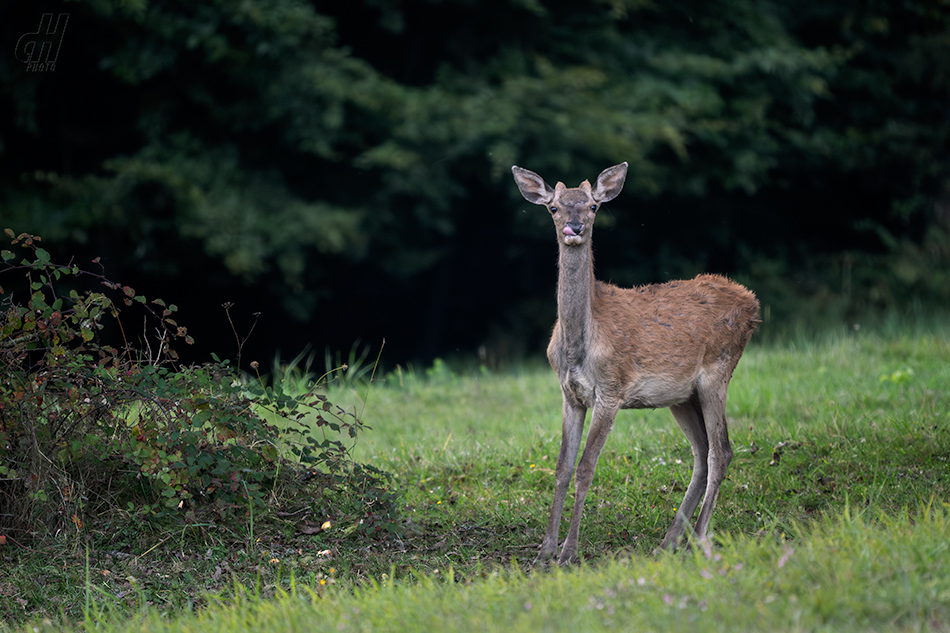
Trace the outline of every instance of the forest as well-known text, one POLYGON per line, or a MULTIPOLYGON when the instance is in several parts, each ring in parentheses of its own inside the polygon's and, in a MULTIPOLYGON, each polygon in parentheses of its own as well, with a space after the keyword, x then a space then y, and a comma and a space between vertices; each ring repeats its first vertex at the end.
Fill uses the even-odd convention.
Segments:
POLYGON ((509 172, 513 163, 573 186, 622 160, 631 165, 624 193, 598 214, 596 248, 598 277, 624 286, 660 282, 706 272, 726 273, 754 290, 763 304, 762 338, 795 328, 854 328, 889 316, 940 314, 950 306, 950 7, 948 0, 652 1, 475 0, 231 1, 46 0, 4 3, 0 42, 0 228, 38 235, 57 261, 71 261, 176 304, 195 341, 194 358, 232 354, 243 337, 246 360, 317 350, 385 345, 384 365, 480 353, 488 364, 541 354, 555 316, 556 251, 548 216, 522 199, 509 172))

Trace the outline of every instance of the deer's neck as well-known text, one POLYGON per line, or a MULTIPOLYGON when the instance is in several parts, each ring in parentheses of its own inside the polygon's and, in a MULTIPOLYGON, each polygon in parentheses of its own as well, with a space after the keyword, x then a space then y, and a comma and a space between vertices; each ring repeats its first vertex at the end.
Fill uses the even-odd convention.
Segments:
POLYGON ((592 334, 592 317, 591 302, 594 280, 592 250, 589 242, 583 246, 571 247, 562 244, 560 249, 558 291, 558 316, 561 342, 570 364, 579 364, 586 355, 592 334))

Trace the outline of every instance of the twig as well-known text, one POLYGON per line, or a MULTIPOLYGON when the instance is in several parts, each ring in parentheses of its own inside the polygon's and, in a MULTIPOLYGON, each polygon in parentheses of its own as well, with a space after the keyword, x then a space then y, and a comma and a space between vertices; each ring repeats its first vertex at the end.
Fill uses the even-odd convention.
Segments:
POLYGON ((22 549, 32 553, 36 553, 36 550, 22 544, 12 537, 8 535, 4 535, 6 540, 12 542, 22 549))
POLYGON ((39 339, 41 333, 37 332, 32 332, 34 333, 27 334, 18 338, 0 342, 0 349, 5 349, 12 348, 19 344, 39 339))
POLYGON ((135 557, 139 559, 150 553, 151 551, 155 549, 174 536, 176 534, 172 534, 161 540, 150 548, 141 554, 135 557))
POLYGON ((362 419, 362 416, 365 409, 370 387, 374 379, 381 357, 382 352, 385 346, 385 338, 383 338, 377 357, 374 364, 370 379, 367 384, 365 394, 362 400, 360 410, 357 416, 358 419, 362 419))
POLYGON ((312 510, 308 507, 305 507, 295 512, 282 512, 280 511, 276 512, 276 516, 283 518, 292 517, 312 510))
POLYGON ((225 302, 222 306, 225 310, 227 318, 235 338, 237 346, 237 364, 239 368, 241 364, 242 352, 244 346, 249 339, 255 329, 261 313, 259 312, 252 313, 254 320, 246 336, 242 339, 239 335, 230 314, 230 309, 234 306, 234 302, 225 302))

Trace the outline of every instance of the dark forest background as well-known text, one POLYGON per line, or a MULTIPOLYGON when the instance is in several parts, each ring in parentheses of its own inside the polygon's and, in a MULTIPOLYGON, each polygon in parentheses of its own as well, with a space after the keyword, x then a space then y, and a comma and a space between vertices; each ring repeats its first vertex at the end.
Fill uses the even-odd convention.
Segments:
POLYGON ((300 1, 299 0, 0 2, 0 227, 39 234, 55 260, 88 264, 99 256, 110 278, 180 306, 179 319, 196 339, 195 357, 237 352, 224 301, 242 335, 261 313, 243 358, 290 357, 304 348, 348 350, 357 339, 377 347, 385 337, 384 364, 484 351, 493 363, 541 353, 555 317, 556 243, 547 212, 524 202, 510 177, 512 163, 573 186, 626 159, 631 167, 624 193, 598 214, 595 244, 598 277, 625 285, 659 282, 704 271, 727 273, 755 290, 764 305, 763 336, 800 325, 843 328, 888 314, 918 314, 950 308, 950 1, 694 1, 398 0, 300 1), (22 36, 36 31, 44 13, 69 13, 54 69, 31 70, 17 46, 22 36))

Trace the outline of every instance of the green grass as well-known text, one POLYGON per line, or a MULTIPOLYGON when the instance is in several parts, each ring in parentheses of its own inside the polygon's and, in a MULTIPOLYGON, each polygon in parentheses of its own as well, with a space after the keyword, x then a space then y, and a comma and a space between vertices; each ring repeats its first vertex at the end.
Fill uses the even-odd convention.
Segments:
MULTIPOLYGON (((714 518, 715 531, 752 534, 762 530, 775 530, 824 512, 840 512, 846 505, 879 507, 891 512, 919 506, 950 483, 950 344, 945 337, 927 335, 887 339, 866 335, 764 348, 752 345, 740 363, 730 389, 728 411, 735 457, 714 518)), ((483 525, 494 520, 494 529, 526 523, 535 537, 546 515, 560 439, 560 389, 551 370, 538 366, 501 375, 479 374, 462 378, 443 369, 422 380, 415 376, 389 375, 386 383, 357 392, 335 393, 337 402, 349 397, 372 428, 356 448, 359 457, 400 475, 411 511, 424 513, 433 503, 448 502, 460 506, 452 513, 483 525)), ((626 548, 647 552, 663 535, 690 477, 690 448, 666 409, 654 411, 621 411, 599 464, 582 533, 582 549, 592 557, 626 548)))
MULTIPOLYGON (((849 513, 817 522, 789 540, 738 538, 724 538, 712 559, 699 553, 614 559, 592 568, 524 573, 516 568, 495 571, 474 582, 460 582, 450 569, 410 582, 396 583, 390 577, 355 590, 316 590, 295 586, 274 601, 240 598, 193 617, 167 619, 152 615, 135 629, 146 631, 272 631, 276 630, 415 631, 680 631, 711 630, 840 631, 863 630, 885 631, 947 630, 950 619, 950 554, 947 542, 950 520, 947 506, 931 509, 912 521, 907 515, 868 517, 849 513)), ((126 630, 124 624, 114 624, 105 630, 126 630)))
POLYGON ((586 564, 578 570, 537 572, 528 570, 546 523, 560 438, 560 391, 552 371, 538 363, 502 373, 453 373, 442 363, 421 374, 396 370, 366 387, 331 389, 331 400, 357 409, 372 429, 360 437, 355 456, 395 474, 402 496, 404 535, 391 543, 356 539, 344 524, 316 536, 302 536, 297 518, 258 517, 250 539, 248 525, 185 528, 180 534, 89 538, 89 554, 79 539, 32 554, 4 547, 6 578, 0 580, 0 607, 6 619, 32 617, 78 621, 87 593, 110 614, 90 619, 103 627, 126 630, 121 622, 146 607, 147 630, 333 628, 399 630, 682 630, 695 628, 805 630, 913 630, 950 628, 950 507, 950 338, 946 334, 878 335, 863 333, 749 348, 732 379, 727 410, 735 453, 712 523, 716 560, 689 552, 655 558, 652 553, 670 523, 690 477, 690 448, 667 410, 621 412, 601 459, 585 510, 580 546, 586 564), (206 610, 206 591, 218 594, 223 605, 206 610), (235 579, 259 598, 234 596, 235 579), (200 617, 167 618, 193 608, 199 608, 200 617))

